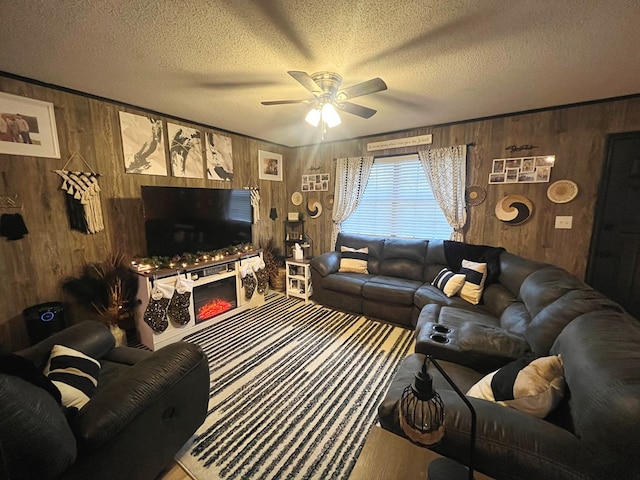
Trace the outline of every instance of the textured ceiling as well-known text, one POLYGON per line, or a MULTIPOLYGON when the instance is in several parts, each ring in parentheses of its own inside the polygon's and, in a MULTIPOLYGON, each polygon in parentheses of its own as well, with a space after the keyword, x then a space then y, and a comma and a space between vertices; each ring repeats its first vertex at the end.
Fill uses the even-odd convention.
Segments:
POLYGON ((182 0, 7 0, 0 7, 0 70, 284 145, 297 146, 319 142, 319 131, 303 122, 308 105, 261 106, 263 100, 304 99, 313 96, 287 74, 287 70, 334 71, 342 75, 344 87, 380 76, 388 84, 388 90, 354 100, 379 112, 367 120, 342 112, 343 123, 326 134, 328 141, 560 105, 640 93, 640 3, 636 0, 483 0, 479 1, 447 0, 402 1, 382 0, 246 0, 242 1, 182 0))

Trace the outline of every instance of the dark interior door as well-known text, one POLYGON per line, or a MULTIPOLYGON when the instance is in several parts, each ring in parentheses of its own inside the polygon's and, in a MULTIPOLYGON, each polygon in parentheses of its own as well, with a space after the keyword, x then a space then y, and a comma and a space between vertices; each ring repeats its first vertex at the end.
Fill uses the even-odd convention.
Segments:
POLYGON ((590 255, 586 275, 587 282, 596 289, 622 305, 632 315, 640 319, 640 132, 626 133, 609 136, 607 155, 599 191, 590 255))

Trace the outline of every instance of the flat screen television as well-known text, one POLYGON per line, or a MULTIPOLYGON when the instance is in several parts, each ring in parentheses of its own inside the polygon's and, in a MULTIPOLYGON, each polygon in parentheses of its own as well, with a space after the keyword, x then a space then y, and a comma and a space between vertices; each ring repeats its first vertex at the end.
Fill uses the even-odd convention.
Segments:
POLYGON ((252 209, 249 190, 239 189, 218 189, 156 186, 142 186, 141 190, 147 250, 147 256, 171 256, 187 253, 208 252, 252 241, 252 209))

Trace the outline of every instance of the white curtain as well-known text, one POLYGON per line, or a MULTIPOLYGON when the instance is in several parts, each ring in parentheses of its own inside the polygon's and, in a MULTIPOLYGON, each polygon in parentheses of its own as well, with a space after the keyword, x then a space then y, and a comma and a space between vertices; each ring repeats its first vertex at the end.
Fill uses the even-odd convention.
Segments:
POLYGON ((464 241, 463 229, 466 219, 465 189, 466 183, 466 161, 467 145, 462 145, 419 151, 418 154, 426 176, 435 197, 446 218, 453 231, 449 239, 457 241, 464 241))
POLYGON ((333 222, 331 245, 334 250, 338 234, 341 228, 341 224, 354 212, 364 192, 374 159, 374 156, 363 156, 337 159, 336 164, 335 186, 333 210, 332 218, 333 222))

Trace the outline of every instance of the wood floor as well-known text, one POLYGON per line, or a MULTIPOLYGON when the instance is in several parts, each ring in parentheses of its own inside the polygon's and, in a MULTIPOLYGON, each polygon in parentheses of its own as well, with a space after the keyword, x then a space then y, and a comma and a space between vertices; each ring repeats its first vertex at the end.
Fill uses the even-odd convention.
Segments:
POLYGON ((192 480, 192 478, 178 463, 174 463, 172 467, 159 476, 156 480, 192 480))

